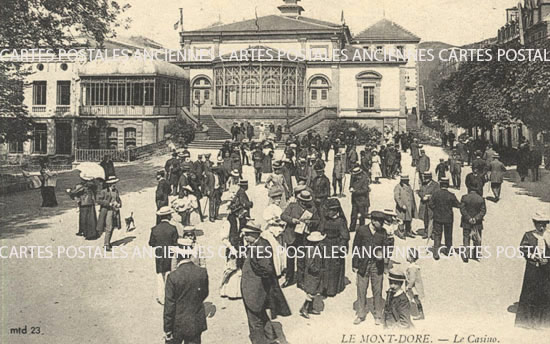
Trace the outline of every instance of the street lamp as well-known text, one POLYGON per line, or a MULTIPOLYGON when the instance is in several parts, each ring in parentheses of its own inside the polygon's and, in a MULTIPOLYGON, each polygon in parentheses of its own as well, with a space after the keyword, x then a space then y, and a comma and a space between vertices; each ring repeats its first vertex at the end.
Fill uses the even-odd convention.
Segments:
POLYGON ((195 98, 194 104, 197 106, 198 110, 198 126, 200 129, 201 125, 201 117, 200 119, 201 111, 201 107, 205 104, 205 100, 200 101, 202 100, 200 98, 196 99, 195 98))

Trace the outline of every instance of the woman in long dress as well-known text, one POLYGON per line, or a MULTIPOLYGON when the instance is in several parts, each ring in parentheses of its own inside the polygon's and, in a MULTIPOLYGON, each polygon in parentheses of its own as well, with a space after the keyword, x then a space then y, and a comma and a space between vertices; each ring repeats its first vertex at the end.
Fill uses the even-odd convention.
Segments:
POLYGON ((98 238, 98 234, 96 229, 97 223, 97 218, 95 206, 96 190, 97 186, 93 179, 81 173, 81 183, 77 184, 75 188, 67 190, 71 198, 77 200, 79 209, 79 232, 75 235, 84 236, 86 240, 94 240, 98 238))
POLYGON ((323 242, 323 245, 326 246, 326 252, 338 252, 337 256, 332 256, 324 260, 324 267, 321 279, 321 295, 332 297, 342 292, 345 287, 345 257, 344 252, 347 252, 350 236, 347 226, 347 222, 344 216, 340 211, 341 207, 340 203, 336 198, 327 200, 327 210, 324 221, 321 222, 321 231, 326 237, 323 242))
POLYGON ((380 166, 381 162, 380 158, 376 151, 373 151, 371 172, 372 179, 374 179, 375 183, 379 183, 378 179, 382 177, 382 173, 381 168, 380 166))
POLYGON ((550 216, 545 212, 538 212, 533 216, 534 230, 526 232, 523 237, 520 245, 520 249, 526 260, 526 265, 522 289, 515 321, 515 326, 535 329, 544 328, 550 328, 550 263, 548 258, 550 255, 550 233, 547 226, 550 221, 550 216))
POLYGON ((43 161, 40 163, 41 167, 40 173, 42 182, 41 189, 42 203, 41 207, 55 207, 58 205, 55 194, 56 180, 57 176, 49 168, 47 161, 43 161))
POLYGON ((285 209, 287 204, 287 199, 286 195, 288 195, 290 191, 289 187, 284 177, 282 170, 283 166, 281 161, 276 161, 273 165, 273 169, 274 173, 268 176, 265 183, 265 186, 268 190, 277 189, 282 191, 282 197, 280 205, 281 209, 285 209))

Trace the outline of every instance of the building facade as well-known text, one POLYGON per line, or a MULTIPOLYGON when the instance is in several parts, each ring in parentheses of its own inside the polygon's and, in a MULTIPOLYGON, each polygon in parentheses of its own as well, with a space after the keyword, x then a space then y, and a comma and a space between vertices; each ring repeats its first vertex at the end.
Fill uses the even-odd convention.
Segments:
MULTIPOLYGON (((52 56, 52 62, 39 61, 27 63, 32 73, 28 76, 26 82, 29 86, 23 88, 24 102, 34 123, 34 127, 31 140, 8 142, 0 145, 0 159, 19 163, 47 156, 55 156, 71 160, 77 149, 107 149, 120 151, 157 142, 164 138, 165 129, 170 120, 175 119, 189 104, 189 80, 182 69, 168 62, 146 59, 99 59, 83 63, 77 61, 68 56, 63 59, 52 56)), ((122 41, 109 40, 103 45, 107 52, 113 49, 130 49, 160 48, 159 45, 132 45, 122 41)))
POLYGON ((418 108, 418 87, 416 66, 405 58, 393 58, 385 56, 375 59, 371 54, 366 58, 357 60, 367 42, 378 48, 414 48, 420 39, 397 25, 384 19, 354 38, 345 22, 332 23, 303 16, 304 8, 298 4, 299 0, 284 0, 279 9, 280 13, 229 24, 221 24, 194 31, 184 31, 180 33, 181 49, 197 56, 209 55, 212 59, 189 61, 179 63, 189 74, 192 95, 191 112, 197 114, 200 106, 202 115, 212 116, 218 124, 227 129, 233 121, 246 119, 256 123, 284 124, 305 116, 311 116, 323 109, 329 109, 336 117, 358 121, 367 125, 382 128, 387 124, 397 130, 406 130, 407 116, 418 108), (237 55, 251 57, 231 59, 237 55), (259 55, 276 57, 262 59, 259 55))

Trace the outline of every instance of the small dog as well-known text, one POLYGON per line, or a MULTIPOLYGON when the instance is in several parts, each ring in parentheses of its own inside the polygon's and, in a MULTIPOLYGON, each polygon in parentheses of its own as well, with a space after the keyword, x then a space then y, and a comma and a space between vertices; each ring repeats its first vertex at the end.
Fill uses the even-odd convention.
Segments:
POLYGON ((136 228, 133 216, 133 212, 131 212, 131 214, 129 217, 125 218, 126 228, 126 232, 128 232, 132 231, 136 228))

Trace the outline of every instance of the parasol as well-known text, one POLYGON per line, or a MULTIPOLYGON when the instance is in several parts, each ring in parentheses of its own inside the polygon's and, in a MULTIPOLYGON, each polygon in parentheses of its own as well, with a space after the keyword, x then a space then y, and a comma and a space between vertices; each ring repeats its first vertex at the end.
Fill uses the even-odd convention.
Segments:
POLYGON ((78 165, 77 169, 81 171, 81 177, 85 176, 92 179, 96 178, 105 180, 105 173, 103 167, 97 163, 91 162, 85 162, 78 165))

